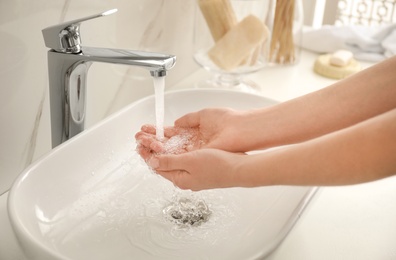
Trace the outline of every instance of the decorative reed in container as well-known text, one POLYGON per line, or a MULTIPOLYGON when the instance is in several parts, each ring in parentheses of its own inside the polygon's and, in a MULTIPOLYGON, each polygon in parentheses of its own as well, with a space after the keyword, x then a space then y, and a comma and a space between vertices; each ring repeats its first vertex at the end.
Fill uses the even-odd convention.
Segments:
POLYGON ((293 33, 293 28, 295 9, 295 0, 276 0, 275 14, 273 27, 272 36, 270 47, 270 61, 274 63, 283 64, 291 64, 296 61, 295 44, 293 33))

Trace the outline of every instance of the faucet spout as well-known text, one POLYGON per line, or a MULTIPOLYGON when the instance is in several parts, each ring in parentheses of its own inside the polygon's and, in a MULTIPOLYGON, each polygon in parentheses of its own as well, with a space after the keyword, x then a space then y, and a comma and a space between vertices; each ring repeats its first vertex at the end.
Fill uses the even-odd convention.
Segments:
POLYGON ((142 67, 150 71, 151 76, 156 77, 162 77, 166 75, 167 71, 175 65, 176 60, 176 56, 157 53, 138 51, 104 48, 86 47, 81 45, 80 26, 82 22, 96 18, 106 16, 118 10, 114 9, 102 13, 74 20, 60 24, 48 27, 42 30, 45 44, 50 49, 48 52, 48 63, 50 98, 51 120, 52 146, 53 148, 74 136, 83 131, 85 126, 86 108, 86 83, 88 71, 92 62, 98 62, 129 65, 142 67))
POLYGON ((84 56, 88 59, 92 61, 110 63, 118 64, 122 64, 147 68, 150 72, 152 76, 165 76, 167 71, 175 65, 176 61, 176 57, 173 55, 140 51, 123 50, 119 49, 115 49, 87 47, 82 46, 80 55, 84 56))
POLYGON ((128 65, 141 67, 147 69, 153 77, 161 77, 166 75, 167 71, 175 65, 176 57, 172 55, 139 51, 99 48, 81 46, 81 51, 78 53, 66 53, 53 50, 48 51, 48 62, 50 97, 51 119, 52 148, 53 148, 83 131, 85 127, 86 109, 86 97, 87 77, 88 71, 92 63, 96 62, 128 65))

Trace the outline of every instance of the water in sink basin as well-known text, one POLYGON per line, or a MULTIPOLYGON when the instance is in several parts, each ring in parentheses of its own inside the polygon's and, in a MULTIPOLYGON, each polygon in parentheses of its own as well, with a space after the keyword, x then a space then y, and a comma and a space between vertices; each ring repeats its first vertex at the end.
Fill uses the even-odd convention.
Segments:
MULTIPOLYGON (((135 103, 77 137, 61 146, 26 170, 15 182, 9 196, 9 210, 11 223, 18 239, 29 259, 118 259, 254 259, 261 258, 270 253, 280 242, 290 230, 313 194, 313 189, 309 187, 267 187, 248 189, 237 188, 218 190, 211 190, 194 193, 183 191, 175 192, 173 184, 150 171, 135 150, 136 143, 133 137, 143 123, 155 123, 154 96, 135 103), (207 221, 198 225, 179 225, 172 222, 164 214, 177 198, 191 198, 196 201, 204 200, 210 211, 210 216, 207 221)), ((188 112, 199 110, 204 107, 225 106, 241 109, 248 109, 271 105, 275 103, 264 98, 244 93, 215 90, 190 90, 186 91, 168 92, 165 96, 165 124, 172 124, 173 120, 188 112)))
MULTIPOLYGON (((266 233, 270 234, 283 222, 278 219, 268 218, 272 211, 279 211, 278 206, 266 202, 281 203, 306 196, 307 188, 296 188, 296 189, 273 187, 250 189, 230 189, 193 192, 178 190, 169 182, 152 173, 133 150, 126 153, 110 155, 107 164, 101 169, 96 170, 89 181, 84 183, 84 192, 79 198, 57 212, 51 219, 40 213, 40 208, 36 207, 36 215, 40 218, 40 229, 45 239, 60 253, 71 259, 132 259, 169 259, 255 259, 253 256, 262 254, 278 240, 266 241, 266 233), (164 213, 171 204, 180 199, 190 198, 194 202, 204 200, 210 209, 210 216, 205 223, 196 226, 175 224, 170 221, 164 213), (261 222, 271 220, 271 224, 261 222), (265 208, 260 203, 266 203, 265 208), (263 209, 257 212, 257 207, 263 209)), ((290 218, 290 212, 286 212, 286 216, 290 218)))
MULTIPOLYGON (((223 190, 206 191, 195 193, 188 191, 177 190, 168 182, 150 171, 135 152, 131 156, 125 159, 120 165, 117 161, 109 162, 108 173, 97 171, 92 176, 92 182, 84 185, 90 186, 80 198, 63 209, 52 220, 47 219, 41 223, 41 230, 46 238, 63 254, 73 259, 129 259, 131 255, 136 259, 184 259, 192 257, 191 250, 210 248, 229 236, 229 229, 235 220, 237 206, 231 194, 225 195, 223 190), (177 206, 180 200, 198 203, 205 200, 210 208, 210 218, 199 225, 181 224, 176 221, 169 221, 169 212, 172 206, 177 206)), ((206 253, 202 252, 199 257, 205 257, 206 253)))
MULTIPOLYGON (((97 170, 90 180, 85 183, 85 192, 75 201, 61 210, 51 219, 41 219, 40 228, 43 235, 59 252, 71 259, 130 259, 131 255, 135 259, 241 259, 250 254, 242 251, 240 257, 235 257, 235 251, 226 258, 220 257, 219 253, 224 256, 224 250, 229 250, 230 246, 240 245, 245 239, 251 244, 240 247, 245 250, 251 247, 259 251, 267 246, 253 233, 259 231, 264 233, 269 231, 261 221, 271 212, 273 205, 267 205, 265 210, 257 212, 256 206, 270 197, 276 196, 275 201, 282 201, 290 196, 291 192, 285 188, 280 194, 278 188, 261 188, 260 192, 256 189, 239 189, 211 190, 195 193, 180 190, 176 192, 174 186, 167 181, 152 173, 140 159, 136 152, 123 159, 118 155, 110 156, 109 162, 103 170, 97 170), (211 216, 206 222, 198 226, 182 225, 171 223, 163 212, 178 198, 190 198, 194 201, 204 200, 210 208, 211 216), (252 201, 245 201, 248 196, 252 201), (241 230, 236 233, 236 228, 241 230)), ((37 217, 40 211, 37 207, 37 217)))

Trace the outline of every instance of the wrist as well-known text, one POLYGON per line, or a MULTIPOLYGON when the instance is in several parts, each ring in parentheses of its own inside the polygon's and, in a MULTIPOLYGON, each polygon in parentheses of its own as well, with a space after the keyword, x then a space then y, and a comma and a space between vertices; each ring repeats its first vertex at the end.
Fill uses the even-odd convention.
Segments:
POLYGON ((259 161, 256 154, 252 155, 245 155, 240 158, 236 161, 233 173, 234 178, 233 179, 234 186, 244 187, 248 188, 262 186, 266 185, 265 183, 261 183, 258 178, 263 172, 257 164, 259 161))
POLYGON ((270 134, 270 130, 268 127, 267 120, 265 120, 265 110, 261 109, 259 110, 255 110, 241 111, 237 112, 234 116, 235 120, 237 123, 235 127, 237 132, 235 135, 236 138, 235 141, 241 149, 240 151, 243 152, 257 150, 270 147, 270 145, 268 142, 270 134))

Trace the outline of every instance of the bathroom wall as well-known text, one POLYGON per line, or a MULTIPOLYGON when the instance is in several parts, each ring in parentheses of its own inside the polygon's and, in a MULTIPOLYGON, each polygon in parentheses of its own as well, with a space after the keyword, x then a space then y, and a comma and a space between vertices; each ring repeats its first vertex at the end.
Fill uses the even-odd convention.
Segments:
MULTIPOLYGON (((45 27, 66 21, 102 12, 116 7, 119 11, 112 15, 89 21, 82 25, 81 30, 83 44, 89 46, 135 49, 168 53, 177 55, 177 64, 166 78, 168 87, 198 69, 192 58, 192 40, 193 16, 195 7, 194 0, 82 0, 0 0, 0 7, 0 164, 0 195, 7 191, 18 174, 35 160, 50 150, 50 132, 47 65, 46 48, 43 41, 41 31, 45 27)), ((88 127, 137 99, 153 93, 152 79, 146 70, 124 66, 104 64, 93 64, 88 75, 88 87, 87 122, 88 127)))

